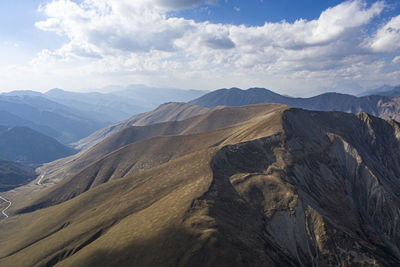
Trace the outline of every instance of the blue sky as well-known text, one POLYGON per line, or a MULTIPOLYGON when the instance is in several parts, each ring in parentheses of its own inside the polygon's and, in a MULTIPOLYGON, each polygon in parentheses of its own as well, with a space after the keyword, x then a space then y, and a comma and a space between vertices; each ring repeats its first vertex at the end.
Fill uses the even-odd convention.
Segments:
POLYGON ((340 1, 328 0, 324 1, 260 0, 247 1, 233 0, 134 0, 84 0, 78 1, 64 0, 44 1, 2 0, 0 12, 0 77, 0 91, 27 89, 44 91, 57 86, 71 91, 83 88, 98 88, 113 84, 123 85, 137 83, 161 87, 174 87, 212 90, 218 88, 235 86, 245 88, 260 86, 291 95, 309 95, 326 91, 356 92, 386 84, 400 84, 400 2, 392 0, 384 1, 340 1))
MULTIPOLYGON (((282 0, 278 1, 274 0, 252 0, 248 1, 238 0, 230 0, 228 1, 221 1, 214 5, 205 5, 192 9, 183 9, 173 14, 198 21, 204 21, 208 20, 215 23, 224 23, 252 25, 262 25, 266 22, 279 22, 283 20, 291 22, 300 19, 305 19, 310 20, 318 18, 322 11, 328 8, 344 2, 339 0, 325 0, 321 1, 315 0, 282 0)), ((392 7, 386 10, 383 15, 389 17, 400 13, 400 1, 394 0, 385 2, 392 7)), ((369 0, 364 2, 371 5, 377 1, 369 0)))

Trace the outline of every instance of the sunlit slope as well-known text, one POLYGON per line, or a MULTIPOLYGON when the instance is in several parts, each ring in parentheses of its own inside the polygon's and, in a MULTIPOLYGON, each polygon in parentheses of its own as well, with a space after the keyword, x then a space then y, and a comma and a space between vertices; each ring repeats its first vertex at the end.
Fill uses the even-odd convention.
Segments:
MULTIPOLYGON (((189 135, 169 136, 156 137, 136 142, 116 150, 108 154, 102 158, 71 176, 66 178, 55 186, 49 189, 32 202, 26 203, 24 207, 20 208, 17 212, 24 213, 63 202, 105 182, 157 166, 176 158, 192 153, 206 149, 255 139, 281 131, 280 124, 281 114, 287 107, 282 106, 279 108, 275 107, 265 114, 261 115, 255 113, 252 119, 240 124, 218 130, 189 135)), ((263 105, 267 108, 270 105, 263 105)))
MULTIPOLYGON (((379 119, 363 113, 357 115, 338 112, 317 112, 283 108, 224 129, 180 136, 164 136, 148 140, 148 148, 154 155, 164 148, 178 153, 165 162, 144 170, 102 183, 63 203, 29 213, 13 216, 0 223, 0 266, 56 265, 61 266, 324 266, 396 266, 400 264, 400 194, 400 128, 398 123, 379 119), (156 141, 165 139, 170 142, 156 141)), ((124 151, 125 147, 112 153, 124 151)), ((117 172, 117 168, 107 168, 117 172)))
POLYGON ((95 132, 89 136, 73 144, 76 149, 82 150, 87 149, 102 141, 107 137, 116 132, 126 127, 133 126, 143 126, 169 121, 179 121, 183 120, 199 115, 208 111, 209 109, 198 106, 193 104, 185 103, 172 102, 170 103, 166 103, 161 105, 157 108, 151 111, 135 115, 126 120, 112 124, 99 130, 95 132))
POLYGON ((235 124, 244 122, 250 119, 267 114, 273 111, 282 109, 285 106, 274 104, 263 104, 259 105, 255 105, 242 108, 232 107, 222 108, 218 107, 204 114, 181 121, 166 122, 147 126, 137 126, 127 127, 106 138, 101 142, 91 148, 71 157, 52 162, 43 166, 39 171, 45 175, 46 179, 61 179, 67 176, 72 175, 92 163, 100 159, 109 153, 126 145, 149 138, 159 136, 188 134, 199 133, 224 128, 235 124))

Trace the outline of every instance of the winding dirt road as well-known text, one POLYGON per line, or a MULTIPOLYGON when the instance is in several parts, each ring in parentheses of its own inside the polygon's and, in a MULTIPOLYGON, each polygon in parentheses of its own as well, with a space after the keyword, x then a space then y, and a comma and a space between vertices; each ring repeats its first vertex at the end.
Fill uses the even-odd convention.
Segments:
POLYGON ((4 209, 3 209, 1 213, 7 218, 10 217, 6 214, 6 210, 12 205, 12 202, 0 196, 0 199, 8 203, 9 203, 7 207, 4 209))

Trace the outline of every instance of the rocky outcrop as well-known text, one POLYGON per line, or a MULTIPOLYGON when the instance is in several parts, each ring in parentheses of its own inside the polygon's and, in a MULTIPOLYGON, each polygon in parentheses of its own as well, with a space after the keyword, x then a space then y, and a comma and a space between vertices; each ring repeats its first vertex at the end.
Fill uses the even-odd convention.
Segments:
MULTIPOLYGON (((199 200, 208 203, 204 205, 194 205, 205 207, 215 222, 213 226, 217 243, 210 245, 209 251, 217 254, 213 263, 219 266, 229 262, 235 266, 290 265, 299 266, 392 266, 400 264, 400 200, 399 196, 400 174, 399 125, 391 120, 387 122, 365 114, 353 115, 338 113, 307 112, 302 110, 292 109, 285 112, 283 118, 284 133, 266 138, 235 145, 226 146, 215 155, 212 164, 214 179, 210 190, 199 200)), ((191 266, 194 261, 187 261, 191 266)))

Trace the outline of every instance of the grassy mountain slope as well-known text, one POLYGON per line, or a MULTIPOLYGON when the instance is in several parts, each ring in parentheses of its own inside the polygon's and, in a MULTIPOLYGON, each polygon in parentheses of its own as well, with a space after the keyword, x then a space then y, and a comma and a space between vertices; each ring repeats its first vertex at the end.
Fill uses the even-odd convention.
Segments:
POLYGON ((178 121, 186 119, 204 113, 209 110, 207 108, 203 108, 192 104, 171 102, 171 103, 162 104, 159 107, 152 111, 135 115, 126 120, 112 124, 95 132, 89 136, 73 144, 76 149, 82 150, 87 149, 93 146, 112 134, 126 127, 131 126, 143 126, 169 121, 178 121))
POLYGON ((305 266, 315 265, 322 266, 338 265, 353 266, 394 266, 400 264, 400 215, 400 182, 400 125, 393 121, 385 121, 363 113, 357 115, 338 112, 317 112, 282 108, 251 117, 240 125, 229 127, 227 140, 223 129, 188 135, 159 137, 148 143, 149 153, 159 153, 164 145, 168 145, 164 151, 177 151, 177 155, 162 164, 102 183, 69 200, 54 206, 15 216, 0 222, 0 265, 5 266, 57 265, 62 266, 305 266), (196 152, 189 150, 197 140, 196 152), (210 139, 211 146, 204 142, 210 139))
POLYGON ((210 108, 221 105, 230 106, 241 106, 260 103, 277 103, 310 110, 333 111, 341 111, 355 113, 366 112, 372 115, 387 119, 394 119, 400 122, 400 98, 384 96, 372 96, 358 97, 350 95, 335 93, 328 93, 308 98, 298 98, 283 96, 263 88, 251 88, 247 90, 243 90, 236 88, 230 89, 222 89, 214 91, 190 102, 190 103, 201 106, 210 108))
POLYGON ((124 146, 108 154, 92 164, 88 164, 75 174, 68 177, 50 189, 40 197, 18 212, 25 212, 49 206, 63 202, 103 183, 145 170, 146 170, 187 154, 224 144, 236 143, 245 140, 257 138, 266 134, 267 132, 276 131, 276 121, 280 117, 280 113, 288 107, 275 105, 267 106, 263 105, 264 113, 254 113, 253 119, 244 123, 217 130, 195 134, 185 135, 162 136, 147 139, 124 146))
POLYGON ((246 121, 256 116, 261 116, 267 114, 273 110, 282 109, 281 105, 255 105, 240 109, 235 107, 225 108, 216 108, 208 112, 198 116, 181 121, 177 121, 167 122, 145 126, 135 126, 127 127, 111 135, 96 145, 71 157, 63 159, 47 164, 40 168, 40 172, 46 176, 46 179, 56 179, 58 180, 75 173, 84 167, 100 159, 104 156, 113 151, 126 145, 145 139, 158 136, 198 133, 222 128, 246 121))

